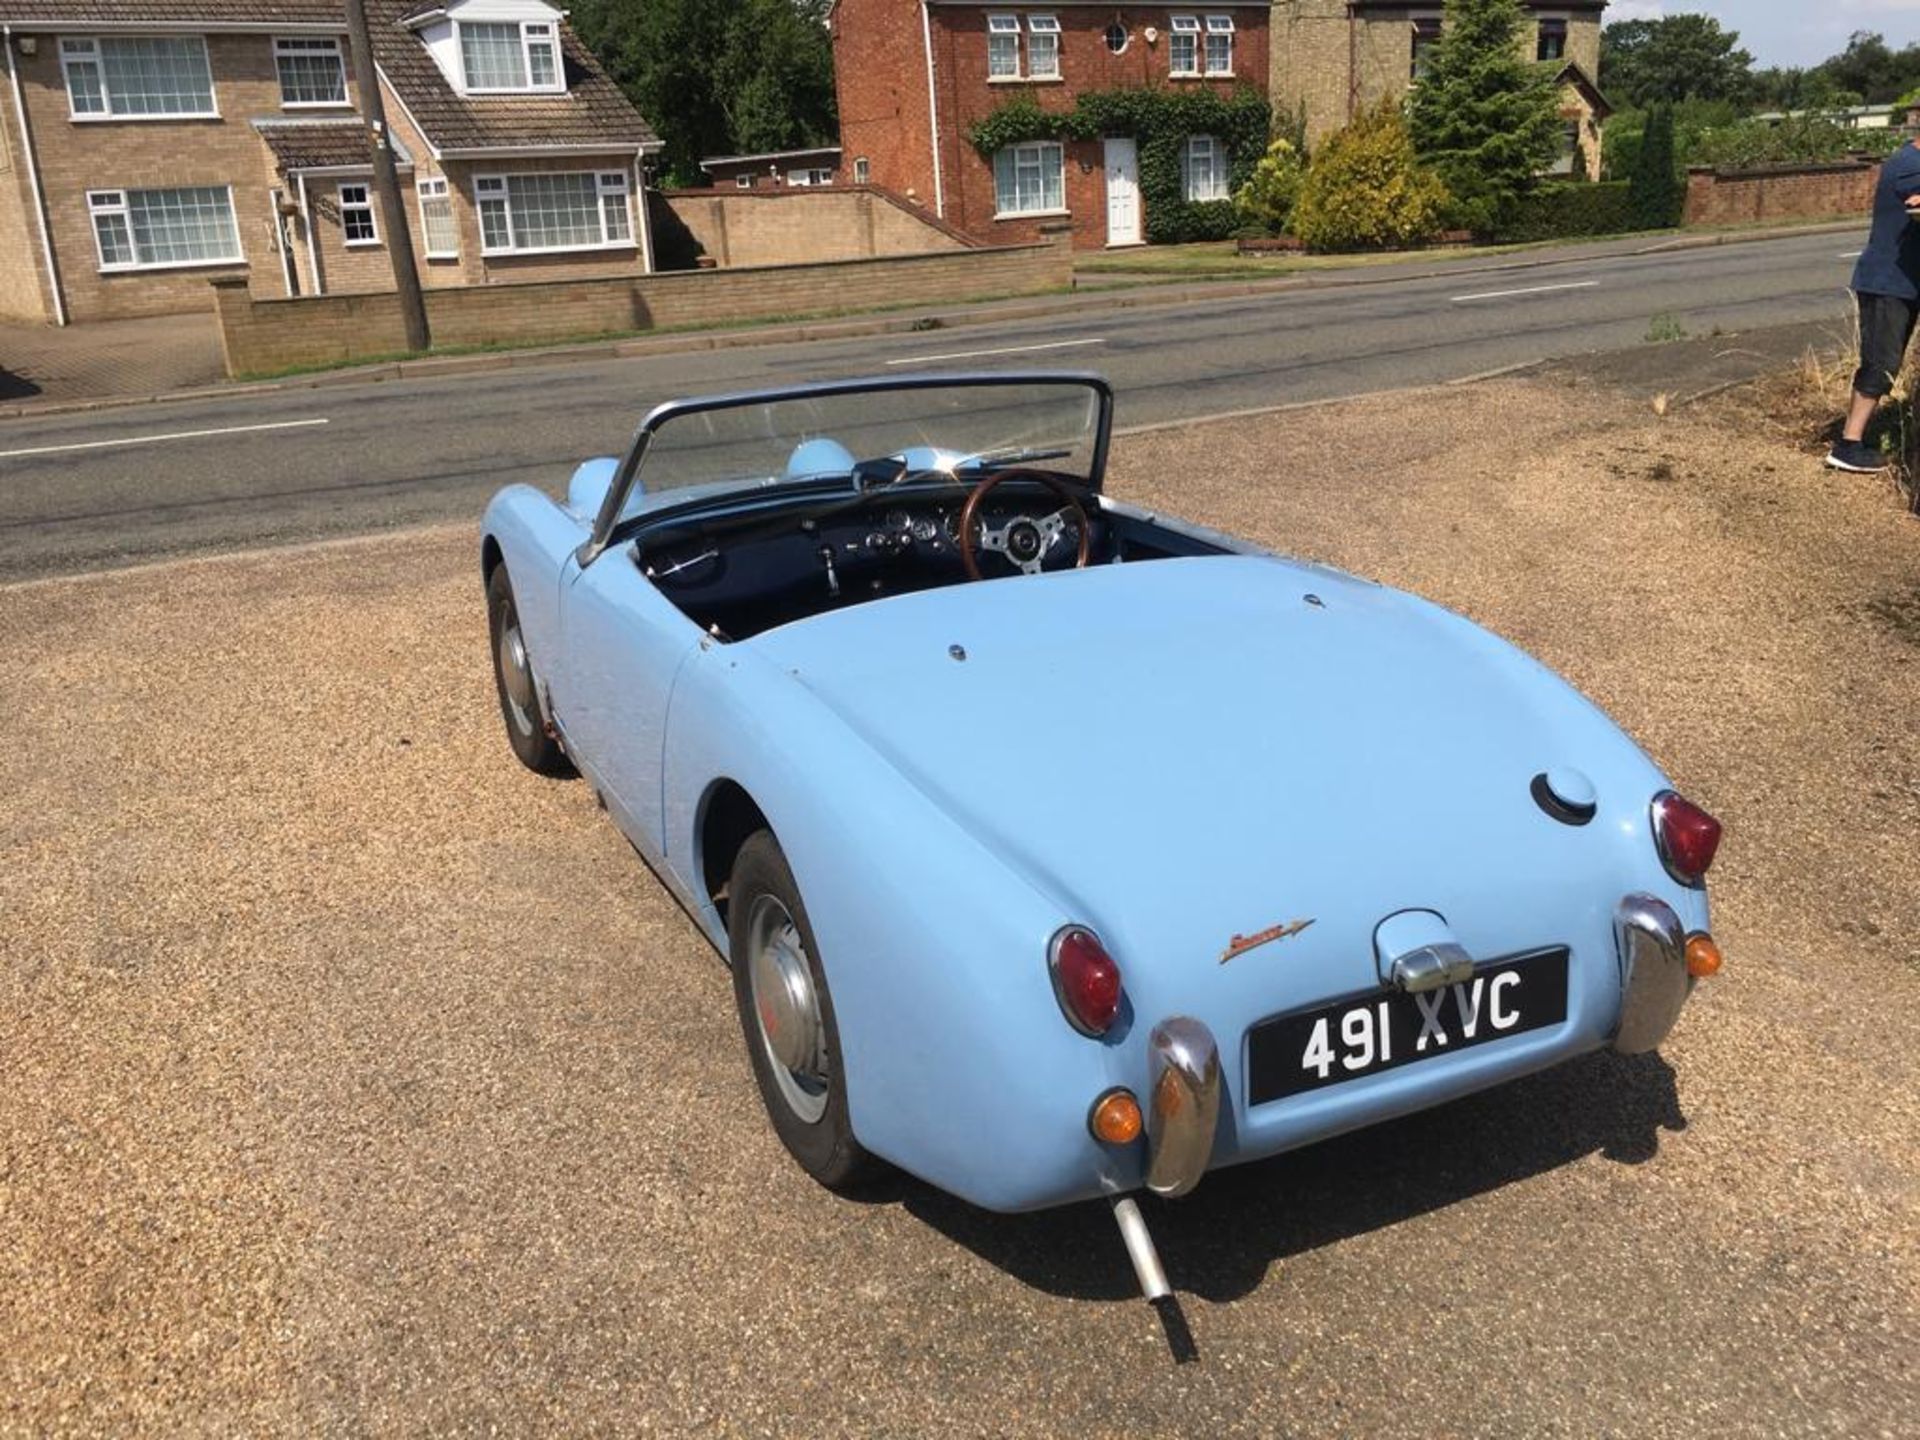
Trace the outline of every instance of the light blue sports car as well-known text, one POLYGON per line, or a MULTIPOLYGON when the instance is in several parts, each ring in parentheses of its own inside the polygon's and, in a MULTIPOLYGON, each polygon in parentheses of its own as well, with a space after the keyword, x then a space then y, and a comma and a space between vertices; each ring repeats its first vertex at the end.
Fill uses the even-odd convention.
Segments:
POLYGON ((1114 400, 1095 376, 982 374, 854 381, 668 403, 647 416, 625 457, 581 464, 562 505, 524 484, 501 491, 485 513, 482 557, 500 702, 513 751, 536 772, 584 775, 618 825, 730 964, 746 1050, 773 1126, 798 1163, 826 1186, 851 1186, 886 1161, 979 1205, 1008 1212, 1108 1197, 1150 1299, 1166 1284, 1132 1192, 1183 1195, 1207 1173, 1478 1091, 1600 1047, 1643 1052, 1662 1042, 1697 980, 1719 969, 1703 883, 1721 833, 1612 722, 1551 672, 1471 623, 1417 598, 1115 501, 1103 493, 1114 400))

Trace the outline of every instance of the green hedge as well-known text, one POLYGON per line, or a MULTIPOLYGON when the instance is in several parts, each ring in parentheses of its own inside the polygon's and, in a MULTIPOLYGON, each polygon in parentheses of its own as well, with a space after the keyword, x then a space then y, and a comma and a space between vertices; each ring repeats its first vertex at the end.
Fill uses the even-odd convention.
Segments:
POLYGON ((1506 241, 1534 241, 1622 233, 1636 228, 1629 183, 1621 181, 1600 183, 1556 182, 1541 185, 1523 199, 1515 222, 1499 237, 1506 241))
POLYGON ((1146 88, 1082 94, 1071 111, 1044 110, 1027 96, 1013 101, 974 124, 968 136, 976 151, 989 161, 1005 146, 1039 140, 1086 141, 1108 136, 1131 137, 1137 141, 1147 240, 1155 244, 1229 239, 1240 222, 1232 200, 1193 202, 1184 200, 1180 161, 1182 144, 1189 135, 1212 135, 1227 148, 1231 193, 1244 185, 1264 152, 1271 122, 1270 106, 1257 92, 1245 87, 1224 98, 1207 91, 1146 88))

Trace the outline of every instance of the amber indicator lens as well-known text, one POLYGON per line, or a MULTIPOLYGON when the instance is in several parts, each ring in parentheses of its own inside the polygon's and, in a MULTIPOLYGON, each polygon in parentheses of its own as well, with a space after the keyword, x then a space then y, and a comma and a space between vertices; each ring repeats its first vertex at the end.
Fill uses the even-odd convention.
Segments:
POLYGON ((1141 1135, 1143 1123, 1140 1107, 1134 1096, 1126 1089, 1115 1089, 1104 1094, 1095 1103, 1090 1114, 1090 1128, 1095 1137, 1105 1143, 1118 1145, 1130 1143, 1141 1135))
POLYGON ((1718 974, 1722 967, 1723 959, 1720 949, 1712 937, 1704 933, 1696 933, 1688 939, 1685 949, 1686 964, 1689 974, 1696 978, 1705 979, 1718 974))

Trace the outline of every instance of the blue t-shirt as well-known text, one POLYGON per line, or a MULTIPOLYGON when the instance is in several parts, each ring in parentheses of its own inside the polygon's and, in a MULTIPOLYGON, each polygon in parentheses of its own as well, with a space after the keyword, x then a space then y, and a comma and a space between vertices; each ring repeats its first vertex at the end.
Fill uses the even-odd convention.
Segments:
POLYGON ((1853 273, 1852 288, 1856 293, 1888 295, 1908 300, 1920 300, 1920 224, 1911 219, 1905 205, 1907 198, 1920 193, 1920 146, 1910 143, 1902 146, 1883 166, 1875 196, 1870 237, 1853 273))

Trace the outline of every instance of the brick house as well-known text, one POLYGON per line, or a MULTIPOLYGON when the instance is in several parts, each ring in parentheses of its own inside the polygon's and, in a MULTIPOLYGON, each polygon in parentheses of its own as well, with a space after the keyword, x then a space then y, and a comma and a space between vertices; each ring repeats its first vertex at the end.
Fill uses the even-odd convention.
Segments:
POLYGON ((725 155, 705 157, 699 164, 709 186, 739 189, 768 189, 827 186, 840 183, 841 150, 837 145, 746 155, 725 155))
MULTIPOLYGON (((242 277, 257 298, 383 290, 393 286, 380 213, 340 0, 0 0, 7 92, 0 107, 0 315, 58 322, 206 310, 211 279, 242 277)), ((542 0, 367 0, 374 54, 422 284, 448 286, 643 273, 652 268, 641 161, 660 142, 554 9, 542 0)))
MULTIPOLYGON (((1443 0, 1273 0, 1271 92, 1276 111, 1304 108, 1310 145, 1345 124, 1352 116, 1387 97, 1403 97, 1419 75, 1426 50, 1441 36, 1443 0)), ((1577 170, 1596 180, 1600 172, 1600 130, 1610 110, 1598 87, 1601 24, 1607 0, 1522 0, 1532 20, 1520 39, 1526 58, 1560 65, 1561 111, 1568 133, 1561 173, 1577 170)))
MULTIPOLYGON (((1127 137, 1011 145, 990 159, 977 154, 967 137, 972 126, 1018 96, 1049 110, 1066 111, 1084 92, 1152 86, 1205 88, 1225 95, 1238 87, 1268 89, 1268 0, 1209 0, 1205 4, 1137 7, 1069 0, 1064 3, 985 4, 955 0, 837 0, 831 15, 843 158, 854 184, 870 183, 904 195, 968 234, 991 243, 1026 242, 1065 224, 1079 249, 1138 244, 1146 235, 1135 140, 1127 137)), ((1192 136, 1182 154, 1182 182, 1189 200, 1226 198, 1228 159, 1215 137, 1192 136)))

